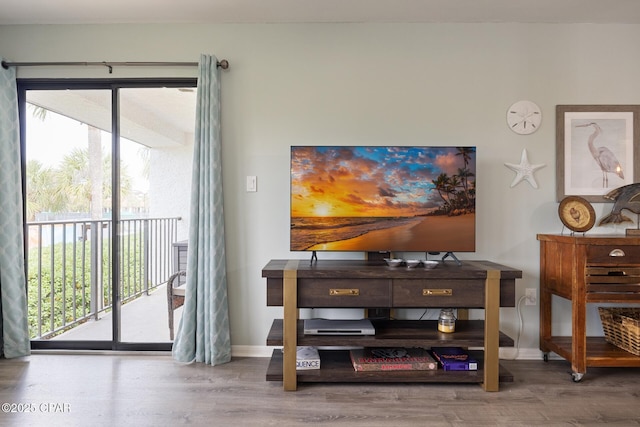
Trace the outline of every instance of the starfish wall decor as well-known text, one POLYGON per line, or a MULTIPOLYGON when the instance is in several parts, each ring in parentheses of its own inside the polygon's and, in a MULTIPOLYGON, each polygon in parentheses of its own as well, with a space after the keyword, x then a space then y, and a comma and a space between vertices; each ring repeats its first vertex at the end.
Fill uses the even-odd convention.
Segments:
POLYGON ((521 157, 520 164, 505 163, 505 166, 514 171, 516 175, 510 187, 513 187, 518 184, 524 180, 528 182, 532 187, 537 189, 538 185, 533 175, 535 171, 542 168, 546 166, 545 164, 541 164, 533 165, 529 163, 528 156, 526 149, 523 149, 521 157))

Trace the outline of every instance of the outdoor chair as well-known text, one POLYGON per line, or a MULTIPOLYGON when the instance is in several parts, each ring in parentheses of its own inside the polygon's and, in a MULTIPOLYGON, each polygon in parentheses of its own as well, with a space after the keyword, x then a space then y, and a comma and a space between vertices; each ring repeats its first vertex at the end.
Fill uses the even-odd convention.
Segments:
POLYGON ((169 278, 167 282, 168 317, 170 338, 173 342, 174 336, 174 310, 184 304, 185 292, 186 284, 184 279, 186 276, 186 271, 178 271, 169 278))

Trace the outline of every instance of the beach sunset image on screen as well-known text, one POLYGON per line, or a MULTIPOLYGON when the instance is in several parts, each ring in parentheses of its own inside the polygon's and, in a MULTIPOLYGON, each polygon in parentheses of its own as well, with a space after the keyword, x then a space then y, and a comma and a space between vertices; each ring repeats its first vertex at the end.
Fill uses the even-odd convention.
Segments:
POLYGON ((475 251, 476 147, 392 146, 293 146, 291 152, 291 251, 423 251, 468 252, 475 251))

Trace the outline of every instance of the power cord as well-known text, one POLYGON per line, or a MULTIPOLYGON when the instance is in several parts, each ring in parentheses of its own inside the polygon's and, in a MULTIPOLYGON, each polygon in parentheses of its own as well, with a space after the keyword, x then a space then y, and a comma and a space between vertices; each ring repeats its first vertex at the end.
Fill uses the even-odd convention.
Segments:
POLYGON ((429 309, 425 309, 421 316, 417 319, 419 320, 423 320, 424 316, 428 313, 429 309))
POLYGON ((516 360, 519 354, 519 350, 520 338, 522 333, 523 327, 523 317, 521 307, 522 302, 526 300, 526 295, 522 295, 519 299, 516 305, 516 310, 519 320, 519 324, 516 336, 515 343, 515 352, 513 356, 510 360, 516 360))

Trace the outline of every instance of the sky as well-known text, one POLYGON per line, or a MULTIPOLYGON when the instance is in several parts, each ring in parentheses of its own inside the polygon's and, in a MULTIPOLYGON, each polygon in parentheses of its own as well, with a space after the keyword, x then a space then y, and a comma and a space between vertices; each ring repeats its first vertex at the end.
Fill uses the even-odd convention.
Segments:
MULTIPOLYGON (((406 216, 423 215, 434 209, 442 200, 435 190, 432 182, 442 173, 452 175, 465 166, 455 147, 301 147, 292 147, 291 173, 291 208, 293 217, 406 216)), ((468 166, 475 175, 475 160, 468 166)))

